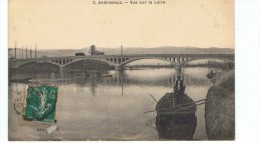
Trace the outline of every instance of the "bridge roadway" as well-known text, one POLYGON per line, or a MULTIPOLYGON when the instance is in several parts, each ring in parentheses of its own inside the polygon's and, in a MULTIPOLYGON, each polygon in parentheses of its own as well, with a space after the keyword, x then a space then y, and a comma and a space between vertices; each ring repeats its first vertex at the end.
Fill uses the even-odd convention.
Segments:
POLYGON ((234 63, 234 54, 134 54, 132 55, 112 55, 80 56, 74 56, 52 57, 31 58, 15 59, 9 59, 9 64, 11 68, 18 68, 24 65, 31 63, 49 63, 57 66, 60 68, 64 68, 71 64, 79 61, 90 60, 97 60, 105 62, 116 67, 114 68, 117 70, 123 69, 123 66, 131 62, 143 59, 157 59, 169 62, 173 65, 175 65, 177 69, 186 64, 189 62, 202 59, 212 59, 223 60, 229 62, 234 63))

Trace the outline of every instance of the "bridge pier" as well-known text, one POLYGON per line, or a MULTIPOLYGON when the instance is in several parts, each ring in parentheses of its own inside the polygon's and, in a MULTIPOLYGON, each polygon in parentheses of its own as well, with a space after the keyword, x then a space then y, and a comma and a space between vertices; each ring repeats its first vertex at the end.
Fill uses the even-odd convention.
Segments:
POLYGON ((60 66, 59 68, 60 72, 62 72, 66 69, 65 68, 60 66))
POLYGON ((122 66, 115 66, 115 71, 123 71, 124 69, 124 67, 122 66))
POLYGON ((181 65, 175 65, 175 74, 176 76, 181 75, 181 65))

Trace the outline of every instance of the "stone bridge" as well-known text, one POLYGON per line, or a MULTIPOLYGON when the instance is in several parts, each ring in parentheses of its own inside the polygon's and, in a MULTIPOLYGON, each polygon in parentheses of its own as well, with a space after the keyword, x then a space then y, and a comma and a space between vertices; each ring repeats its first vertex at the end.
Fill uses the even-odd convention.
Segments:
POLYGON ((53 57, 47 57, 35 58, 13 59, 9 59, 9 64, 11 68, 18 68, 24 65, 32 63, 49 63, 57 66, 60 68, 64 68, 71 64, 79 61, 90 60, 97 60, 105 62, 116 67, 114 68, 117 70, 123 69, 123 66, 131 62, 144 59, 157 59, 165 61, 170 63, 174 65, 178 68, 179 66, 179 68, 189 62, 202 59, 212 59, 223 60, 229 62, 234 63, 234 54, 136 54, 134 55, 110 55, 88 56, 75 56, 53 57))

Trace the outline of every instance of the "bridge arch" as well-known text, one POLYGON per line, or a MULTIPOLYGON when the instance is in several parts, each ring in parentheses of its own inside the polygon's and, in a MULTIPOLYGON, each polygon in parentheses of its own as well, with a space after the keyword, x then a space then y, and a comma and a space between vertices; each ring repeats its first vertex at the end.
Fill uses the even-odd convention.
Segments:
POLYGON ((197 58, 191 58, 187 60, 182 62, 181 65, 184 65, 188 63, 193 61, 207 59, 211 59, 220 60, 232 63, 234 64, 235 63, 234 60, 229 59, 220 57, 199 57, 197 58))
POLYGON ((36 60, 34 61, 30 61, 21 63, 16 65, 15 68, 17 69, 30 64, 35 63, 45 63, 50 64, 59 68, 60 68, 60 65, 57 64, 49 61, 44 61, 36 60))
POLYGON ((106 63, 110 65, 116 65, 112 62, 110 61, 113 59, 109 59, 109 61, 106 59, 91 58, 87 58, 85 57, 83 58, 71 61, 61 66, 62 67, 66 67, 72 64, 80 61, 91 60, 101 61, 106 63))
POLYGON ((119 66, 123 66, 129 63, 140 60, 151 59, 155 59, 164 61, 174 65, 176 65, 176 63, 173 63, 175 62, 169 60, 165 58, 155 57, 157 58, 149 57, 147 58, 131 58, 125 61, 120 64, 119 65, 119 66))

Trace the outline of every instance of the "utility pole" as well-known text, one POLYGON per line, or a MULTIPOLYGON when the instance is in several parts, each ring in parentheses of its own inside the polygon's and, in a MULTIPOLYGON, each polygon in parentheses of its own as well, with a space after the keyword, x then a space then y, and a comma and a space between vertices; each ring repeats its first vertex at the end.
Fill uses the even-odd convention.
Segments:
POLYGON ((15 60, 17 58, 16 55, 16 50, 17 42, 15 42, 15 60))
POLYGON ((26 45, 26 58, 28 58, 28 50, 26 45))
POLYGON ((32 46, 30 49, 30 58, 32 58, 32 46))
POLYGON ((35 48, 35 58, 37 58, 37 43, 36 41, 35 48))
POLYGON ((22 47, 22 59, 23 57, 23 45, 22 47))
POLYGON ((121 55, 123 55, 123 46, 121 44, 121 55))

